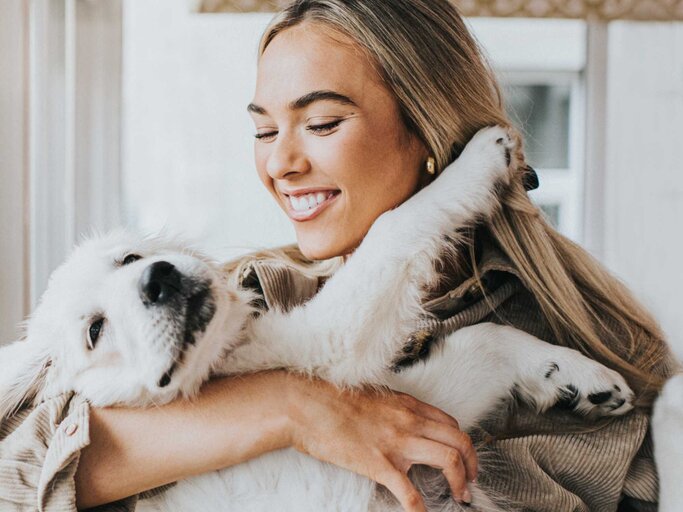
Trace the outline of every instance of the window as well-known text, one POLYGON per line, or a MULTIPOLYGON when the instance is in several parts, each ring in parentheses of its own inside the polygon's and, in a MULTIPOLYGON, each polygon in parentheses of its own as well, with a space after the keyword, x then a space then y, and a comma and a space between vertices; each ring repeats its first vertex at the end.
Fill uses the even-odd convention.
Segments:
POLYGON ((504 76, 506 106, 510 117, 524 135, 526 157, 529 164, 538 171, 541 186, 530 194, 534 202, 539 205, 549 220, 559 231, 576 240, 581 238, 581 213, 582 157, 579 139, 572 134, 580 132, 578 126, 581 109, 581 82, 579 73, 565 73, 559 72, 535 73, 513 72, 504 76))
POLYGON ((584 152, 583 144, 585 103, 583 91, 586 45, 586 26, 582 21, 542 19, 496 19, 476 18, 469 21, 473 31, 489 55, 494 68, 498 72, 508 113, 525 138, 525 151, 528 163, 536 169, 540 180, 540 187, 530 193, 531 198, 543 211, 549 220, 559 231, 578 242, 582 241, 582 231, 584 152))

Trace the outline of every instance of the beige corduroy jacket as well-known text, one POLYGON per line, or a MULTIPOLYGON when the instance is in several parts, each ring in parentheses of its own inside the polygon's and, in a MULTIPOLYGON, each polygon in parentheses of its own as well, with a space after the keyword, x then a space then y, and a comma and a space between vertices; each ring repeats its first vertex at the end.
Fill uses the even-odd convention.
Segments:
MULTIPOLYGON (((520 409, 504 427, 492 425, 489 431, 488 447, 495 461, 495 470, 479 475, 482 483, 507 497, 523 511, 564 512, 656 511, 657 479, 648 429, 649 417, 637 411, 607 422, 589 425, 568 413, 554 411, 540 418, 520 409), (513 423, 515 432, 525 431, 523 435, 507 436, 506 431, 513 423)), ((89 444, 89 405, 79 396, 68 394, 49 399, 33 408, 23 410, 16 416, 0 425, 0 511, 21 511, 70 512, 75 510, 74 477, 81 449, 89 444)), ((499 251, 489 246, 484 248, 479 259, 479 272, 486 290, 480 289, 473 276, 425 304, 436 317, 419 326, 419 330, 438 337, 462 327, 484 321, 507 322, 542 339, 552 342, 554 338, 531 294, 522 286, 512 265, 499 251)), ((243 275, 243 282, 261 293, 263 307, 290 308, 311 298, 322 284, 319 279, 306 276, 280 262, 254 261, 243 275)), ((134 511, 138 496, 97 509, 111 511, 134 511)))

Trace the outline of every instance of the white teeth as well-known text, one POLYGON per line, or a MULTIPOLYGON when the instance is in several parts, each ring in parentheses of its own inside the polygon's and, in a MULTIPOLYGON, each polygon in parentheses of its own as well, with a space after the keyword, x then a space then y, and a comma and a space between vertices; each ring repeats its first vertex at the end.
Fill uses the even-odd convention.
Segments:
POLYGON ((288 196, 293 210, 300 212, 301 211, 306 211, 315 208, 326 200, 332 194, 328 193, 319 192, 317 193, 313 193, 300 196, 288 196))

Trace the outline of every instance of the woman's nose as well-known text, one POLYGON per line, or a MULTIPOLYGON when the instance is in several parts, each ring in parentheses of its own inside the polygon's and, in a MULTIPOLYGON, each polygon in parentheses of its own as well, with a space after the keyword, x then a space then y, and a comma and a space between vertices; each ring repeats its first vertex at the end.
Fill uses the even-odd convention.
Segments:
POLYGON ((267 160, 266 169, 269 176, 273 179, 282 179, 293 174, 301 174, 309 171, 309 161, 296 138, 281 133, 271 146, 271 150, 267 160))

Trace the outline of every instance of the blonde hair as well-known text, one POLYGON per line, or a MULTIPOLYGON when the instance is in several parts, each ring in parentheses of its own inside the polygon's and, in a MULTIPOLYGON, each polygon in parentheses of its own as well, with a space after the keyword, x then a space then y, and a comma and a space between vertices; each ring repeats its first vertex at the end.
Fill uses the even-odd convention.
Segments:
MULTIPOLYGON (((320 23, 352 39, 370 58, 388 89, 395 95, 406 127, 421 139, 441 169, 458 156, 466 143, 482 127, 497 124, 510 127, 496 78, 481 50, 453 5, 446 0, 296 0, 274 18, 262 37, 260 55, 281 31, 303 22, 320 23)), ((559 344, 576 349, 622 373, 636 391, 640 405, 649 407, 667 374, 669 352, 662 333, 651 315, 636 301, 625 287, 584 250, 552 228, 531 202, 522 183, 525 167, 521 135, 513 130, 518 140, 520 165, 513 183, 501 198, 502 206, 486 226, 493 239, 516 267, 523 283, 536 299, 559 344)), ((320 267, 307 261, 291 246, 285 251, 271 252, 269 256, 283 258, 310 272, 320 273, 320 267)), ((475 270, 474 251, 469 249, 470 263, 475 270)), ((339 262, 325 263, 325 270, 333 269, 339 262)))

